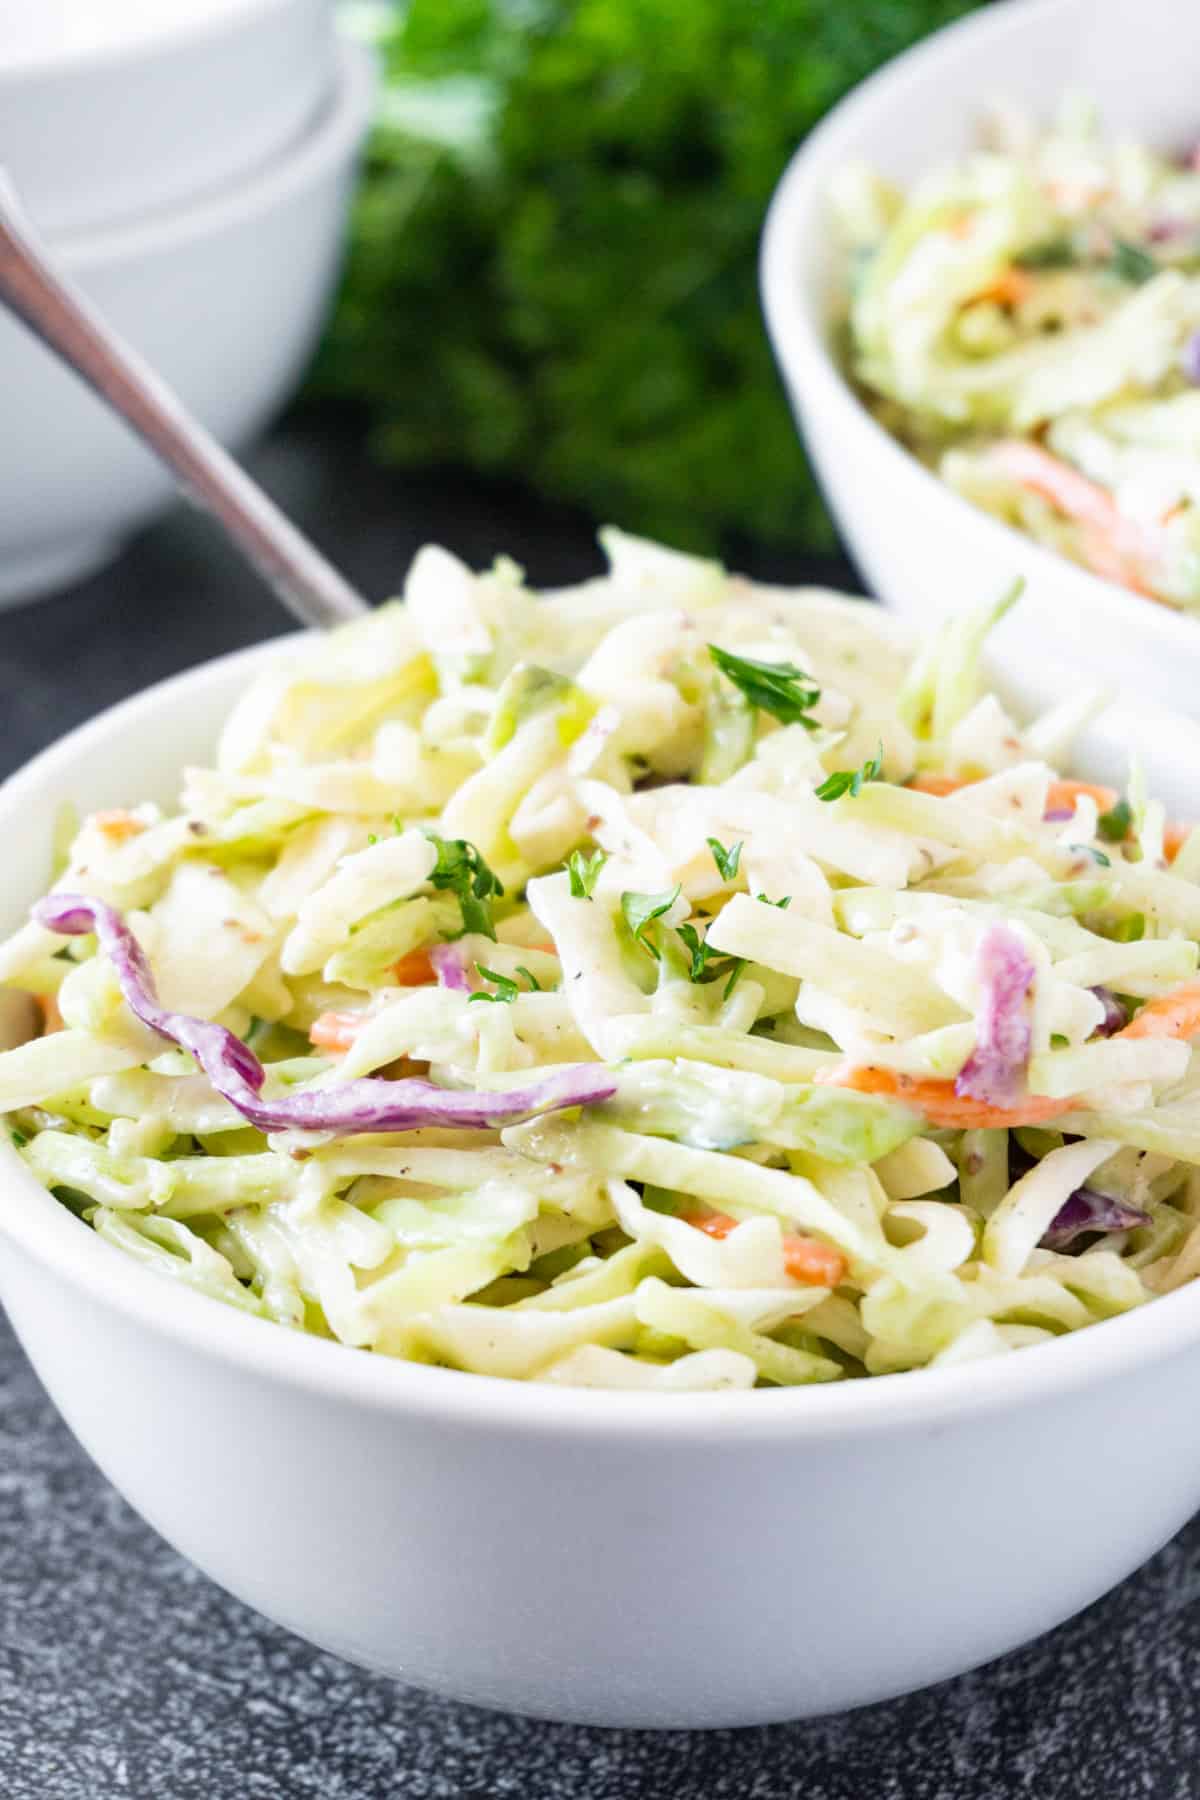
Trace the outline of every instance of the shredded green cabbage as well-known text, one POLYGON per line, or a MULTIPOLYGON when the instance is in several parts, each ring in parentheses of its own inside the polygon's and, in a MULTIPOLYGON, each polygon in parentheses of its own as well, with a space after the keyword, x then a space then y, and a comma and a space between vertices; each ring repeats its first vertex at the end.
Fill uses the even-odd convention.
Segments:
POLYGON ((312 1094, 372 1075, 467 1090, 520 1090, 585 1064, 611 1096, 510 1127, 344 1133, 257 1130, 190 1057, 136 1019, 97 940, 24 923, 0 948, 3 983, 38 998, 45 1031, 0 1055, 0 1101, 14 1145, 35 1176, 105 1239, 163 1276, 267 1319, 379 1353, 513 1378, 663 1392, 825 1382, 1005 1355, 1136 1306, 1200 1269, 1200 1066, 1193 1057, 1200 909, 1194 857, 1167 869, 1168 823, 1134 771, 1127 804, 1050 766, 1087 707, 1021 725, 986 690, 979 659, 987 628, 1012 597, 959 621, 916 658, 876 610, 836 595, 757 588, 707 563, 609 532, 609 577, 537 597, 508 563, 477 576, 443 550, 421 552, 402 605, 283 654, 235 705, 209 769, 187 771, 177 814, 140 806, 86 817, 57 850, 53 887, 117 908, 143 948, 164 1007, 227 1027, 266 1068, 263 1095, 312 1094), (871 780, 828 783, 869 763, 871 780))

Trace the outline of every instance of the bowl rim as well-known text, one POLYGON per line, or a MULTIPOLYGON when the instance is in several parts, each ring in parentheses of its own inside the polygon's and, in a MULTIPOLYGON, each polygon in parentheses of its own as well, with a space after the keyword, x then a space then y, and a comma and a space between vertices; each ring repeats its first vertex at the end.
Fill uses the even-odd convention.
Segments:
MULTIPOLYGON (((1200 1284, 1192 1283, 1131 1311, 1010 1356, 948 1368, 916 1370, 855 1381, 771 1392, 671 1394, 564 1388, 407 1362, 289 1330, 169 1281, 105 1242, 42 1187, 4 1136, 0 1141, 0 1178, 6 1190, 0 1209, 0 1258, 14 1247, 53 1278, 121 1316, 126 1323, 157 1334, 240 1372, 375 1411, 512 1434, 660 1439, 665 1427, 678 1441, 733 1446, 781 1439, 833 1439, 967 1422, 1028 1402, 1069 1393, 1106 1377, 1135 1374, 1200 1340, 1200 1284)), ((107 746, 144 730, 147 719, 184 705, 205 689, 225 705, 247 679, 269 665, 294 636, 235 651, 173 676, 107 709, 56 741, 0 784, 0 824, 18 831, 25 803, 45 805, 44 785, 68 790, 77 767, 104 758, 107 746)))
POLYGON ((1150 599, 1089 571, 969 502, 931 471, 876 420, 840 369, 831 347, 822 298, 808 293, 798 275, 810 262, 814 222, 823 208, 830 166, 853 154, 853 140, 862 119, 869 118, 878 101, 940 61, 980 54, 1002 37, 1038 33, 1041 26, 1082 9, 1078 0, 1023 0, 1016 4, 972 14, 947 25, 898 56, 853 88, 826 116, 791 156, 771 196, 760 241, 759 278, 761 303, 775 357, 802 413, 813 396, 838 416, 839 423, 897 484, 906 485, 916 502, 943 509, 960 535, 975 533, 983 551, 1001 564, 1019 565, 1043 583, 1055 582, 1085 617, 1101 612, 1113 627, 1160 636, 1164 652, 1200 653, 1200 618, 1150 599))
POLYGON ((334 70, 330 93, 316 121, 297 143, 277 154, 260 170, 168 211, 107 226, 87 228, 53 237, 56 260, 75 271, 168 252, 182 243, 203 238, 269 212, 316 181, 328 170, 349 161, 363 140, 370 121, 376 90, 376 59, 368 47, 341 34, 336 40, 334 70))
POLYGON ((275 14, 282 18, 299 10, 295 0, 226 0, 225 8, 218 12, 197 10, 193 16, 173 28, 159 20, 143 35, 57 49, 48 46, 0 59, 0 89, 34 80, 69 78, 101 72, 121 62, 130 70, 163 57, 187 56, 206 43, 225 37, 235 38, 275 14))

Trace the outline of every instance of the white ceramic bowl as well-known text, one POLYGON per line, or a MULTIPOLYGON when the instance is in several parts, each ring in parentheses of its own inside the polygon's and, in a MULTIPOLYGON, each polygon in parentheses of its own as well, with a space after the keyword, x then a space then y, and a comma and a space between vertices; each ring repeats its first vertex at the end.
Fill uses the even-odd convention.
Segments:
MULTIPOLYGON (((774 1721, 873 1701, 959 1672, 1043 1632, 1097 1597, 1168 1540, 1200 1503, 1200 1287, 998 1362, 814 1389, 710 1395, 616 1394, 534 1386, 390 1361, 250 1318, 144 1270, 96 1236, 42 1189, 6 1143, 0 1149, 0 1295, 39 1375, 75 1433, 121 1492, 168 1540, 234 1594, 323 1647, 401 1679, 485 1705, 602 1725, 700 1727, 774 1721)), ((208 757, 219 722, 246 680, 276 653, 272 646, 223 659, 153 689, 73 733, 0 789, 1 930, 17 925, 47 877, 54 812, 67 797, 87 808, 173 794, 179 766, 208 757)), ((1200 762, 1200 727, 1139 717, 1110 734, 1110 752, 1132 734, 1168 801, 1179 805, 1200 762)))
POLYGON ((260 167, 304 133, 327 99, 335 77, 330 0, 0 0, 0 162, 17 185, 29 214, 46 234, 62 234, 147 216, 221 187, 260 167))
MULTIPOLYGON (((63 241, 55 246, 58 260, 102 313, 167 381, 223 443, 239 447, 263 425, 292 390, 316 342, 338 268, 357 154, 368 124, 373 90, 372 65, 366 53, 347 44, 341 48, 337 92, 326 115, 300 146, 249 182, 161 221, 63 241)), ((76 577, 113 554, 126 534, 164 503, 173 492, 171 479, 117 418, 13 319, 0 318, 0 603, 25 598, 76 577)))
POLYGON ((1188 0, 1013 0, 946 29, 880 71, 843 101, 797 153, 779 185, 768 216, 760 271, 769 332, 809 454, 850 549, 870 585, 885 601, 924 624, 951 613, 972 596, 994 594, 1020 573, 1029 585, 999 652, 1004 666, 1047 698, 1083 677, 1111 681, 1200 715, 1200 620, 1171 612, 1082 570, 965 502, 881 429, 853 393, 830 353, 828 331, 837 255, 826 220, 830 180, 846 163, 865 158, 904 183, 970 144, 980 109, 999 96, 1046 115, 1069 88, 1095 97, 1109 126, 1169 147, 1188 146, 1198 135, 1196 70, 1200 63, 1200 5, 1188 0))

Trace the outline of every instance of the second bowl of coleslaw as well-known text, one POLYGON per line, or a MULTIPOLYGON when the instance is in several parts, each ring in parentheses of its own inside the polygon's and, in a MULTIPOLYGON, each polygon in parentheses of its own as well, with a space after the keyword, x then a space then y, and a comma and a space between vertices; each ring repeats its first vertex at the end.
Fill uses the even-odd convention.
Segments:
POLYGON ((1000 665, 1045 699, 1087 678, 1159 697, 1193 715, 1200 704, 1200 562, 1196 524, 1200 479, 1200 396, 1192 363, 1200 314, 1188 216, 1198 178, 1185 167, 1200 133, 1191 72, 1200 53, 1200 13, 1176 0, 1150 0, 1134 22, 1124 6, 1048 0, 1043 5, 990 9, 942 32, 862 84, 803 146, 779 186, 767 224, 762 261, 763 299, 773 342, 809 451, 848 543, 876 592, 917 621, 952 614, 986 569, 1027 579, 1028 603, 997 653, 1000 665), (973 154, 988 112, 1005 121, 985 155, 973 154), (965 263, 989 268, 974 286, 965 263), (888 185, 862 179, 869 167, 888 185))

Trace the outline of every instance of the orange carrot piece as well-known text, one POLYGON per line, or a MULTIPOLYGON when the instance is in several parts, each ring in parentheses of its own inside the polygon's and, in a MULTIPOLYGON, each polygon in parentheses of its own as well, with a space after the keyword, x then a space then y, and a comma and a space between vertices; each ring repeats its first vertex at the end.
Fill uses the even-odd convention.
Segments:
POLYGON ((1190 823, 1175 822, 1165 825, 1163 839, 1164 852, 1168 863, 1173 862, 1194 828, 1190 823))
MULTIPOLYGON (((1116 791, 1106 786, 1070 779, 1058 779, 1050 783, 1047 790, 1047 809, 1056 811, 1073 808, 1078 798, 1083 796, 1092 798, 1101 811, 1110 811, 1117 803, 1119 796, 1116 791)), ((975 783, 945 774, 923 773, 917 775, 910 784, 915 790, 938 797, 946 797, 975 783)))
POLYGON ((1147 1002, 1130 1023, 1114 1036, 1126 1039, 1140 1039, 1156 1037, 1183 1039, 1200 1034, 1200 982, 1193 982, 1147 1002))
POLYGON ((146 827, 125 809, 112 809, 98 812, 93 815, 93 820, 105 837, 115 843, 124 841, 133 836, 140 834, 146 827))
POLYGON ((319 1048, 343 1054, 350 1049, 367 1019, 366 1012, 346 1012, 330 1011, 320 1015, 309 1030, 310 1041, 319 1048))
POLYGON ((1061 459, 1031 441, 1006 440, 994 445, 988 456, 995 467, 1023 487, 1047 500, 1057 511, 1081 525, 1080 547, 1091 570, 1104 577, 1153 597, 1137 565, 1157 552, 1153 536, 1124 517, 1107 491, 1061 459))
POLYGON ((971 784, 963 778, 929 772, 916 775, 909 785, 915 790, 936 797, 946 797, 971 784))
POLYGON ((919 1078, 872 1065, 854 1066, 842 1064, 818 1071, 813 1080, 859 1092, 894 1098, 922 1112, 933 1127, 947 1129, 997 1129, 1036 1125, 1075 1108, 1074 1100, 1029 1095, 1015 1108, 1005 1108, 956 1094, 953 1081, 919 1078))
POLYGON ((1018 305, 1030 296, 1034 286, 1034 278, 1023 268, 1014 265, 1002 271, 989 283, 972 295, 968 304, 990 302, 999 305, 1018 305))
POLYGON ((42 1036, 64 1029, 64 1022, 55 994, 36 996, 36 1003, 42 1015, 42 1036))
POLYGON ((408 953, 397 961, 391 968, 390 973, 395 984, 402 986, 419 986, 428 984, 436 979, 428 948, 421 947, 408 953))
POLYGON ((992 447, 988 457, 996 468, 1030 491, 1039 494, 1064 515, 1110 533, 1118 531, 1123 522, 1112 498, 1104 488, 1037 444, 1021 440, 1003 440, 992 447))
POLYGON ((783 1247, 785 1269, 792 1279, 802 1284, 834 1288, 845 1278, 848 1261, 842 1252, 813 1238, 799 1235, 786 1235, 783 1247))
MULTIPOLYGON (((847 1260, 842 1252, 811 1237, 789 1233, 783 1240, 784 1263, 787 1273, 796 1281, 806 1285, 835 1287, 843 1280, 847 1269, 847 1260)), ((726 1215, 713 1214, 704 1216, 686 1215, 683 1221, 717 1239, 725 1239, 735 1228, 737 1221, 726 1215)))
MULTIPOLYGON (((394 984, 401 986, 419 986, 428 984, 436 979, 436 972, 432 964, 429 947, 422 947, 410 952, 391 967, 390 973, 394 984)), ((548 942, 532 945, 528 947, 553 955, 557 954, 554 944, 548 942)))
POLYGON ((1107 786, 1074 780, 1063 779, 1050 782, 1047 792, 1047 810, 1065 810, 1073 807, 1080 796, 1093 799, 1101 812, 1109 812, 1117 805, 1119 798, 1117 791, 1107 786))

